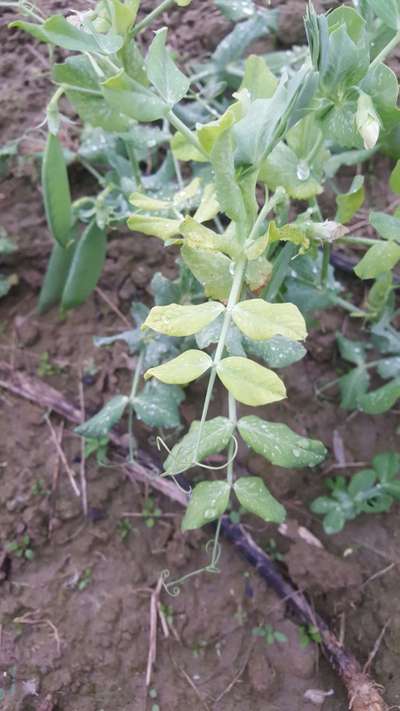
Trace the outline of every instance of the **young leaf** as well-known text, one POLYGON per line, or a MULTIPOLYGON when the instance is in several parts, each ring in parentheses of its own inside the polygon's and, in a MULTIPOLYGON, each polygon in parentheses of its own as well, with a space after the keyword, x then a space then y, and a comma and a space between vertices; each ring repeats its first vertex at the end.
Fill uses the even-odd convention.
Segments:
POLYGON ((220 211, 220 207, 216 195, 215 185, 212 183, 208 183, 205 188, 199 205, 194 215, 194 219, 199 223, 207 222, 215 217, 220 211))
POLYGON ((304 200, 314 197, 322 192, 322 187, 318 181, 310 174, 304 178, 301 171, 301 161, 293 150, 281 141, 272 151, 268 157, 262 162, 259 176, 259 180, 265 183, 272 191, 276 190, 278 186, 282 186, 291 198, 304 200))
POLYGON ((261 256, 256 259, 251 260, 246 267, 245 281, 251 291, 257 294, 268 284, 271 279, 273 268, 273 266, 271 262, 263 256, 261 256))
POLYGON ((180 232, 185 241, 184 244, 193 249, 201 249, 207 251, 219 251, 224 252, 232 256, 235 251, 235 243, 232 239, 219 234, 199 223, 191 217, 187 216, 180 225, 180 232))
POLYGON ((369 216, 370 224, 373 226, 380 236, 389 241, 400 241, 400 220, 395 216, 389 215, 383 212, 376 212, 372 211, 369 216))
POLYGON ((341 407, 346 410, 353 410, 357 408, 362 398, 368 389, 370 378, 368 372, 364 366, 359 366, 350 371, 349 373, 339 378, 338 382, 341 394, 341 407))
POLYGON ((245 59, 244 69, 245 69, 243 80, 239 89, 248 89, 252 100, 259 99, 267 99, 272 97, 278 85, 278 81, 267 65, 264 58, 258 55, 251 55, 245 59))
POLYGON ((359 409, 368 414, 375 415, 383 413, 392 408, 400 397, 400 378, 398 378, 375 390, 361 396, 358 401, 358 405, 359 409))
POLYGON ((344 337, 341 333, 337 333, 336 336, 340 354, 343 359, 358 366, 365 363, 366 357, 365 344, 359 341, 355 341, 344 337))
POLYGON ((393 480, 399 472, 400 468, 400 454, 396 452, 382 452, 374 457, 372 461, 373 466, 377 474, 379 480, 383 483, 393 480))
POLYGON ((50 231, 55 241, 64 247, 68 244, 71 239, 72 216, 71 205, 71 197, 67 170, 61 145, 57 136, 49 132, 42 164, 42 179, 43 195, 47 220, 50 231))
POLYGON ((256 416, 247 416, 240 419, 238 424, 239 432, 246 443, 256 452, 264 457, 274 465, 289 468, 302 468, 307 466, 312 467, 319 465, 326 457, 327 451, 322 442, 301 436, 294 432, 286 424, 267 422, 256 416))
POLYGON ((365 149, 370 150, 374 148, 378 141, 381 127, 380 120, 371 97, 367 94, 361 93, 358 99, 356 117, 356 127, 363 140, 364 146, 365 149))
POLYGON ((247 477, 242 477, 235 482, 234 489, 236 495, 241 505, 249 512, 258 516, 267 522, 282 523, 286 517, 286 512, 284 508, 269 492, 262 479, 258 477, 249 476, 247 477))
POLYGON ((181 221, 178 219, 173 219, 151 216, 134 214, 129 217, 127 222, 129 229, 136 232, 157 237, 164 241, 170 240, 174 237, 179 235, 181 221))
POLYGON ((217 198, 222 211, 233 221, 239 222, 245 218, 245 208, 242 194, 236 180, 233 153, 232 133, 228 130, 219 136, 215 143, 211 153, 211 159, 215 174, 215 182, 217 198))
POLYGON ((38 304, 38 310, 41 315, 54 305, 60 302, 75 251, 76 246, 76 242, 72 242, 65 248, 57 243, 54 244, 47 268, 46 274, 40 292, 38 304))
POLYGON ((335 218, 337 222, 345 224, 350 221, 363 204, 365 198, 364 183, 364 177, 358 174, 353 180, 348 192, 337 196, 336 200, 338 208, 335 218))
POLYGON ((209 355, 198 350, 190 349, 175 358, 157 367, 151 368, 144 375, 145 380, 154 377, 163 382, 169 384, 186 384, 198 378, 210 368, 212 364, 212 360, 209 355))
POLYGON ((190 79, 183 74, 177 67, 172 60, 166 46, 167 28, 163 28, 155 32, 155 36, 151 44, 147 55, 146 62, 147 74, 150 81, 167 104, 171 107, 182 99, 188 91, 190 84, 190 79))
POLYGON ((340 532, 343 528, 345 524, 346 520, 344 513, 340 507, 336 504, 326 515, 323 520, 323 527, 325 532, 330 535, 340 532))
POLYGON ((173 385, 167 385, 155 380, 145 384, 144 389, 133 399, 133 406, 139 420, 151 427, 175 428, 180 426, 179 404, 183 401, 185 396, 183 391, 179 386, 173 385))
POLYGON ((286 398, 286 390, 283 382, 274 372, 254 362, 242 357, 232 356, 224 359, 219 362, 217 366, 217 374, 224 385, 238 401, 251 406, 255 406, 267 404, 281 400, 286 398))
POLYGON ((392 356, 394 357, 382 359, 377 366, 377 371, 381 378, 386 379, 394 378, 398 376, 400 377, 400 356, 392 356))
POLYGON ((280 304, 274 304, 268 303, 262 299, 253 299, 240 302, 233 308, 232 317, 235 323, 242 332, 249 338, 256 340, 264 340, 279 335, 295 340, 302 340, 306 338, 307 334, 305 321, 296 305, 290 303, 280 304))
POLYGON ((75 428, 75 432, 83 437, 88 438, 98 439, 106 436, 115 424, 121 419, 129 400, 128 396, 117 395, 110 400, 96 415, 81 425, 75 428))
POLYGON ((206 296, 212 299, 227 301, 232 285, 232 276, 230 268, 232 263, 228 257, 222 254, 209 252, 197 249, 195 250, 187 246, 183 246, 181 253, 184 262, 196 278, 202 284, 206 296))
POLYGON ((196 529, 208 523, 221 517, 225 511, 229 503, 230 485, 225 481, 214 481, 212 482, 201 482, 195 486, 187 507, 181 526, 183 531, 196 529))
POLYGON ((196 333, 213 321, 223 312, 225 307, 220 302, 211 301, 196 305, 186 305, 172 304, 165 306, 157 306, 152 308, 147 318, 141 329, 149 328, 160 333, 171 336, 189 336, 196 333))
POLYGON ((391 241, 380 244, 374 244, 366 253, 354 269, 358 277, 362 279, 373 279, 377 277, 381 274, 390 270, 395 266, 400 259, 400 245, 391 241))
POLYGON ((216 417, 204 423, 197 453, 196 452, 200 422, 196 421, 192 422, 188 433, 173 447, 164 464, 165 473, 169 475, 174 475, 183 472, 195 465, 195 454, 196 456, 196 461, 200 462, 212 454, 218 453, 227 447, 234 430, 234 425, 230 420, 225 417, 216 417))
POLYGON ((369 489, 374 485, 376 478, 376 472, 371 469, 366 469, 358 472, 352 476, 348 486, 348 492, 352 497, 356 497, 358 494, 362 494, 365 490, 369 489))
POLYGON ((156 211, 171 210, 172 204, 170 201, 154 198, 139 192, 135 192, 130 195, 129 202, 135 207, 139 210, 152 211, 156 211))
POLYGON ((130 77, 121 69, 118 73, 101 83, 101 87, 104 97, 112 108, 138 121, 154 121, 164 117, 168 111, 168 106, 164 101, 149 89, 130 77))
POLYGON ((105 231, 99 228, 94 219, 86 228, 77 245, 62 295, 62 309, 69 309, 78 306, 83 303, 95 288, 102 271, 106 256, 107 238, 105 231))

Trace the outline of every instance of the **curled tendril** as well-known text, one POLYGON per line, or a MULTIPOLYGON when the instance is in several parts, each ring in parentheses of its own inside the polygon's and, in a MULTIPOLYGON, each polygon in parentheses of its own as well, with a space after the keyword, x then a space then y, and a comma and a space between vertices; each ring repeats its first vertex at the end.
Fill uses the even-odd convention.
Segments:
POLYGON ((167 568, 161 572, 162 585, 166 593, 172 597, 176 597, 181 593, 181 588, 179 584, 180 580, 174 581, 168 583, 166 582, 170 576, 170 572, 167 568))
POLYGON ((222 552, 222 548, 220 543, 214 539, 210 539, 206 544, 205 549, 207 554, 212 547, 212 558, 210 563, 206 570, 214 573, 219 572, 218 565, 222 552))
POLYGON ((163 447, 168 454, 172 453, 168 446, 162 438, 162 437, 158 435, 156 438, 156 444, 158 451, 161 451, 161 447, 162 449, 163 447))
POLYGON ((193 489, 192 488, 190 484, 188 490, 181 486, 174 474, 173 476, 173 474, 170 475, 178 489, 190 498, 192 494, 193 489))
POLYGON ((200 462, 194 461, 192 466, 197 466, 208 470, 217 471, 225 468, 229 466, 235 460, 238 450, 238 442, 236 437, 232 434, 230 439, 233 439, 234 443, 234 450, 229 460, 222 465, 214 466, 207 465, 200 462))

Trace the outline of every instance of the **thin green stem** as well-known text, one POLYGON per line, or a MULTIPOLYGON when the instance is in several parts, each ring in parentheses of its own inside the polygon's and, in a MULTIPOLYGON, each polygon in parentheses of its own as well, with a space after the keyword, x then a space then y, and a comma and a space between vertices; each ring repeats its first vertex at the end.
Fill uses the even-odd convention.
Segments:
POLYGON ((133 424, 133 405, 139 384, 141 375, 144 357, 144 349, 139 354, 134 373, 131 390, 129 397, 128 414, 128 424, 129 446, 129 461, 133 463, 134 457, 134 447, 133 424))
POLYGON ((209 161, 209 156, 203 148, 198 140, 196 136, 176 114, 172 110, 168 112, 167 117, 169 121, 176 129, 178 131, 183 134, 192 145, 209 161))
POLYGON ((218 520, 216 530, 213 546, 212 555, 210 564, 209 568, 216 570, 219 557, 219 540, 222 521, 222 516, 218 520))
POLYGON ((332 304, 335 305, 340 306, 347 311, 361 317, 367 317, 368 315, 366 311, 355 306, 350 302, 340 297, 335 294, 329 294, 329 298, 332 304))
POLYGON ((394 36, 391 41, 387 44, 375 58, 371 63, 370 68, 374 67, 378 64, 384 61, 386 58, 397 45, 400 41, 400 30, 394 36))
POLYGON ((135 179, 138 186, 142 187, 142 178, 139 166, 135 151, 131 143, 127 141, 125 144, 128 155, 131 165, 133 174, 135 179))
POLYGON ((175 0, 163 0, 158 7, 157 7, 151 12, 142 20, 135 25, 130 32, 131 36, 135 36, 145 29, 160 15, 168 9, 174 4, 175 0))
POLYGON ((328 282, 329 268, 331 252, 331 244, 328 242, 324 242, 323 247, 323 255, 321 273, 321 287, 326 288, 328 282))
POLYGON ((376 244, 381 244, 384 242, 379 239, 368 238, 361 236, 356 236, 346 235, 337 240, 338 243, 341 242, 357 245, 357 244, 370 246, 376 244))

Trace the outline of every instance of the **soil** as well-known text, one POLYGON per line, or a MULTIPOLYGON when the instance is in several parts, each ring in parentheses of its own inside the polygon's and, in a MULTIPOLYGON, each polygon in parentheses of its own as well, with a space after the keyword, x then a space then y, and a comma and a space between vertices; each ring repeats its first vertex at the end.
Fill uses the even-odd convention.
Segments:
MULTIPOLYGON (((174 599, 162 591, 161 600, 170 625, 168 638, 159 627, 157 655, 150 687, 146 690, 145 679, 149 640, 150 594, 164 568, 176 578, 205 564, 204 547, 210 532, 181 535, 179 527, 181 512, 169 501, 125 479, 116 463, 99 467, 93 457, 86 462, 89 510, 87 521, 60 462, 46 413, 37 406, 0 391, 0 700, 3 711, 166 711, 189 708, 222 711, 313 711, 343 711, 347 706, 342 686, 312 643, 301 647, 298 628, 286 615, 285 607, 231 547, 223 542, 220 575, 204 575, 191 579, 174 599), (251 632, 259 625, 270 625, 286 635, 288 641, 271 644, 251 632), (126 513, 142 514, 151 501, 162 510, 162 517, 151 527, 148 516, 125 517, 126 513), (32 560, 6 552, 6 544, 15 540, 23 545, 34 552, 32 560), (304 696, 311 688, 334 693, 315 705, 304 696)), ((248 526, 259 543, 271 551, 271 540, 275 541, 285 569, 362 664, 366 662, 383 629, 387 627, 370 669, 376 681, 385 687, 386 700, 394 709, 400 702, 400 684, 397 671, 400 648, 400 610, 398 606, 398 576, 400 532, 397 506, 389 514, 360 517, 334 538, 324 535, 319 519, 309 512, 310 501, 324 491, 324 479, 331 475, 338 443, 342 443, 346 463, 368 463, 377 452, 399 449, 396 412, 375 418, 359 413, 350 415, 337 407, 337 399, 315 399, 315 384, 335 377, 338 360, 334 342, 335 330, 353 334, 354 325, 340 312, 323 313, 310 334, 306 359, 285 371, 289 400, 259 412, 327 443, 332 457, 318 470, 299 472, 276 469, 243 447, 237 461, 251 473, 266 477, 273 493, 282 500, 289 513, 291 537, 251 519, 248 526), (295 522, 306 527, 322 542, 323 548, 312 547, 297 535, 295 522)), ((13 162, 0 187, 1 224, 18 245, 18 261, 10 259, 4 269, 17 272, 19 283, 0 304, 0 358, 51 383, 78 405, 83 389, 86 414, 95 412, 110 395, 127 389, 133 362, 120 345, 103 351, 93 347, 93 336, 111 334, 126 326, 107 302, 111 301, 128 319, 131 300, 150 300, 148 286, 153 271, 174 274, 174 252, 165 250, 153 239, 121 234, 112 240, 100 289, 84 306, 60 320, 56 310, 40 318, 34 309, 50 246, 38 185, 37 162, 28 156, 42 145, 41 132, 28 133, 19 160, 13 162)), ((0 145, 19 136, 43 120, 43 108, 50 89, 45 48, 4 27, 11 14, 2 13, 0 32, 3 53, 0 63, 3 97, 0 107, 0 145)), ((184 14, 176 9, 169 18, 180 55, 201 58, 210 52, 230 26, 209 1, 194 2, 184 14)), ((80 440, 51 413, 48 419, 79 482, 80 440)), ((184 412, 187 424, 198 412, 199 390, 192 386, 184 412)), ((140 445, 155 453, 154 434, 142 424, 135 429, 140 445)), ((41 3, 42 8, 61 11, 69 5, 65 1, 41 3)), ((392 198, 388 194, 373 195, 384 207, 392 198)), ((77 193, 83 175, 73 173, 77 193)), ((287 14, 289 4, 305 7, 305 3, 282 3, 287 14)), ((87 4, 75 1, 75 10, 87 4)))

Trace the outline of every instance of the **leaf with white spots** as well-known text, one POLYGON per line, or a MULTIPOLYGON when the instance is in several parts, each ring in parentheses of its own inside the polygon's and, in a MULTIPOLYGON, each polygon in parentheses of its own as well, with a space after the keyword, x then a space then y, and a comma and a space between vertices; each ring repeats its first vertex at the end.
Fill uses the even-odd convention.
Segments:
POLYGON ((227 417, 217 417, 205 422, 203 426, 200 441, 198 441, 200 422, 196 420, 192 423, 188 433, 174 446, 164 464, 164 470, 167 475, 174 475, 183 472, 195 465, 195 461, 200 462, 204 459, 212 454, 218 453, 227 447, 234 430, 234 425, 227 417))
POLYGON ((216 481, 212 482, 200 482, 194 489, 182 522, 182 530, 184 531, 196 529, 210 522, 219 518, 225 511, 228 505, 229 500, 230 486, 226 481, 216 481))
POLYGON ((81 425, 77 427, 74 431, 83 437, 96 439, 105 437, 116 423, 121 419, 129 400, 128 396, 117 395, 110 400, 96 415, 81 425))
POLYGON ((256 416, 247 416, 240 419, 238 424, 239 432, 249 447, 275 465, 287 468, 302 468, 307 466, 314 467, 321 463, 327 455, 327 451, 322 442, 301 436, 294 432, 285 424, 265 421, 256 416))
POLYGON ((212 366, 212 358, 207 354, 199 350, 191 349, 171 360, 159 366, 148 369, 144 376, 145 380, 154 377, 162 382, 170 384, 186 384, 198 378, 212 366))
POLYGON ((234 485, 234 491, 241 505, 249 512, 258 516, 267 522, 281 523, 285 520, 286 512, 284 508, 270 493, 260 477, 241 477, 234 485))

